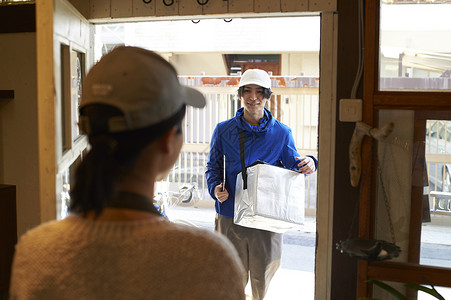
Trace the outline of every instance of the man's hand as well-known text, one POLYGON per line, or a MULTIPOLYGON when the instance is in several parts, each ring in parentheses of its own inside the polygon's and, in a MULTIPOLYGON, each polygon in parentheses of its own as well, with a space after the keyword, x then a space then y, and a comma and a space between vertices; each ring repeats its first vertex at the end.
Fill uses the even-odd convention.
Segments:
POLYGON ((315 163, 312 157, 306 156, 302 156, 300 157, 294 157, 299 161, 301 161, 298 163, 298 167, 300 167, 299 171, 304 174, 311 174, 315 172, 316 170, 315 163))
POLYGON ((228 191, 225 188, 223 191, 223 182, 215 187, 214 194, 218 201, 222 203, 228 199, 229 195, 228 191))

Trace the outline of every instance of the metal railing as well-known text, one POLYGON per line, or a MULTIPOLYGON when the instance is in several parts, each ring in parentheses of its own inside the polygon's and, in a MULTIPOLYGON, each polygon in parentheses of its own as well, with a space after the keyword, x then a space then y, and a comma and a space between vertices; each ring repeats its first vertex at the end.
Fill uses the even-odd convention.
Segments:
MULTIPOLYGON (((206 107, 202 109, 188 107, 184 123, 184 144, 179 158, 165 181, 157 185, 157 192, 176 194, 183 192, 187 185, 194 185, 197 191, 193 198, 199 201, 211 199, 208 193, 205 175, 205 170, 210 144, 210 140, 214 129, 217 123, 231 118, 241 106, 240 101, 237 96, 237 89, 238 77, 232 76, 226 77, 186 76, 179 78, 182 84, 194 87, 203 93, 207 101, 206 107)), ((291 128, 298 152, 302 155, 313 155, 317 157, 319 93, 319 80, 315 77, 275 77, 271 77, 273 95, 267 103, 267 107, 277 119, 291 128)), ((316 189, 317 175, 315 173, 306 177, 306 192, 305 199, 306 215, 316 215, 316 189)))
POLYGON ((431 209, 430 207, 431 212, 438 214, 443 214, 447 215, 451 214, 451 193, 434 191, 432 191, 428 194, 433 198, 432 205, 431 209))
POLYGON ((451 193, 451 121, 439 120, 428 120, 426 130, 426 146, 425 150, 428 179, 428 184, 427 191, 431 198, 430 208, 432 213, 441 214, 446 214, 451 215, 451 206, 450 208, 451 193))

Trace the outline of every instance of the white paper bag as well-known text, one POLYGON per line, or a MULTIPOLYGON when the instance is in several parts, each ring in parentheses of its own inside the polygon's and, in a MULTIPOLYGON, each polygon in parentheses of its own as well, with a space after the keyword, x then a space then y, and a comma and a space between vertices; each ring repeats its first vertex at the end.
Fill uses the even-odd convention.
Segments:
POLYGON ((234 223, 242 226, 282 233, 289 230, 298 228, 304 221, 305 212, 304 208, 305 198, 305 175, 288 169, 267 164, 257 164, 247 168, 247 189, 243 191, 243 182, 241 173, 238 174, 236 183, 235 204, 234 223))

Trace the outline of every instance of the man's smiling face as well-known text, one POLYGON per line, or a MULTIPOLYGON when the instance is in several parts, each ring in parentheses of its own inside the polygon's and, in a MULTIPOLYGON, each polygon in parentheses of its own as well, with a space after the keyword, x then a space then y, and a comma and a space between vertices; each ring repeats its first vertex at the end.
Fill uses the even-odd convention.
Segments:
POLYGON ((264 96, 264 88, 258 85, 254 84, 250 84, 243 87, 242 98, 244 109, 248 111, 251 114, 262 113, 264 109, 267 100, 264 96))

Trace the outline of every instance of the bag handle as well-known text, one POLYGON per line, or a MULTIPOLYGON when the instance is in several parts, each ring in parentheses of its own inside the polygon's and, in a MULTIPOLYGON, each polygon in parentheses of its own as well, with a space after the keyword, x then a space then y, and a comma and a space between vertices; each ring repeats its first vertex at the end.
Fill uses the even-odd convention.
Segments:
POLYGON ((244 152, 245 136, 245 131, 240 128, 238 128, 239 134, 240 154, 241 165, 241 169, 243 181, 243 190, 246 190, 247 188, 247 173, 245 165, 245 156, 244 152))

